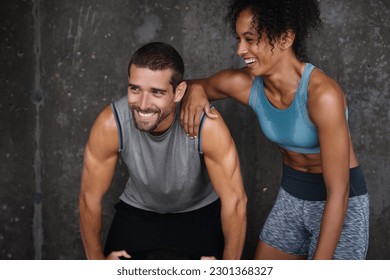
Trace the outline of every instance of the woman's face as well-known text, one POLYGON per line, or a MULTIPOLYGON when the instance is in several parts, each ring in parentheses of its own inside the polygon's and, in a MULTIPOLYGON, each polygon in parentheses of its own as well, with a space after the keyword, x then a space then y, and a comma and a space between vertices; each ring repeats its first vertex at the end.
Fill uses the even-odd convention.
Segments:
POLYGON ((248 9, 246 9, 239 14, 236 23, 236 31, 238 43, 236 53, 243 58, 248 68, 253 75, 258 76, 263 76, 271 73, 270 72, 280 59, 280 55, 281 51, 276 43, 273 48, 269 43, 265 33, 262 34, 260 39, 259 33, 257 32, 252 12, 248 9))

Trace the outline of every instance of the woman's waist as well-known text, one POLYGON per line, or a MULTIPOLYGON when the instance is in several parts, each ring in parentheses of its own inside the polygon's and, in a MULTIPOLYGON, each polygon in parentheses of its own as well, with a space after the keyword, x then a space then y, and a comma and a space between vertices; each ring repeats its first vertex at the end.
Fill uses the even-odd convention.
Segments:
MULTIPOLYGON (((321 154, 303 154, 290 151, 284 149, 279 147, 282 154, 283 164, 295 170, 307 173, 323 173, 322 169, 321 154)), ((354 168, 360 165, 354 156, 351 156, 350 161, 350 168, 354 168)))
MULTIPOLYGON (((322 173, 315 173, 300 171, 290 167, 285 164, 283 166, 283 173, 281 185, 287 192, 296 197, 301 199, 315 201, 326 200, 327 193, 326 186, 322 173)), ((360 166, 355 166, 357 167, 350 168, 350 185, 349 196, 351 197, 367 193, 366 185, 364 177, 362 170, 360 166)))
POLYGON ((317 173, 322 173, 321 157, 320 154, 304 154, 291 151, 278 147, 281 152, 284 165, 288 166, 296 170, 304 172, 317 173))

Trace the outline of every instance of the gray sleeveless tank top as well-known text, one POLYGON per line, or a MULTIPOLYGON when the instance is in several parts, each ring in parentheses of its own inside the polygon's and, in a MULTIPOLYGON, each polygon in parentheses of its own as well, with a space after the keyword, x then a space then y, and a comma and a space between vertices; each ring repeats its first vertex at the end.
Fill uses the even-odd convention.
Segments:
POLYGON ((141 209, 161 213, 177 213, 195 210, 214 202, 218 197, 214 191, 208 176, 203 157, 200 153, 198 140, 192 140, 186 136, 184 129, 181 127, 179 118, 180 104, 176 106, 175 120, 171 127, 162 135, 154 136, 149 133, 141 131, 135 127, 132 114, 128 106, 127 95, 111 104, 117 124, 119 140, 119 152, 128 169, 129 178, 120 199, 128 204, 141 209))

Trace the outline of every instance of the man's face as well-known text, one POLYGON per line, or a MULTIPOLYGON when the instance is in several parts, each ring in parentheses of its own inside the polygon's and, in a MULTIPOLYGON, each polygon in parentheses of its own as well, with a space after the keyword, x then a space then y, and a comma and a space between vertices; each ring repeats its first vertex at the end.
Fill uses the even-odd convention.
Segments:
POLYGON ((129 74, 128 91, 128 102, 137 128, 143 131, 154 133, 162 133, 168 129, 174 121, 175 109, 175 94, 172 86, 170 83, 172 72, 170 69, 155 71, 148 69, 131 65, 129 74))

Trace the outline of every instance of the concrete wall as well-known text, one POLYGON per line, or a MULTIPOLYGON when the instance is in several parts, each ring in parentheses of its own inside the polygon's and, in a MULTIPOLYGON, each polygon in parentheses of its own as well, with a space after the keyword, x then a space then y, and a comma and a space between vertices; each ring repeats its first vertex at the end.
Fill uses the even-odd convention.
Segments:
MULTIPOLYGON (((224 67, 239 67, 241 62, 234 54, 235 43, 224 23, 225 1, 135 0, 131 1, 121 0, 110 1, 98 0, 69 1, 51 0, 3 0, 0 5, 0 89, 0 259, 83 259, 84 255, 79 232, 77 203, 84 147, 92 124, 98 113, 110 102, 126 93, 126 67, 131 54, 143 43, 159 40, 169 42, 179 50, 186 63, 186 78, 206 76, 224 67)), ((390 259, 390 146, 389 56, 390 44, 390 2, 385 0, 321 0, 324 25, 320 34, 314 34, 310 46, 310 60, 339 81, 346 93, 349 105, 351 133, 358 156, 365 173, 371 199, 371 236, 368 259, 390 259)), ((244 258, 252 258, 258 233, 274 200, 280 177, 281 160, 274 145, 267 141, 259 129, 254 113, 243 105, 230 100, 215 103, 222 112, 238 147, 245 185, 249 198, 249 222, 244 258)), ((119 161, 113 185, 104 202, 104 234, 106 234, 113 214, 112 208, 123 186, 127 174, 123 164, 119 161)))

